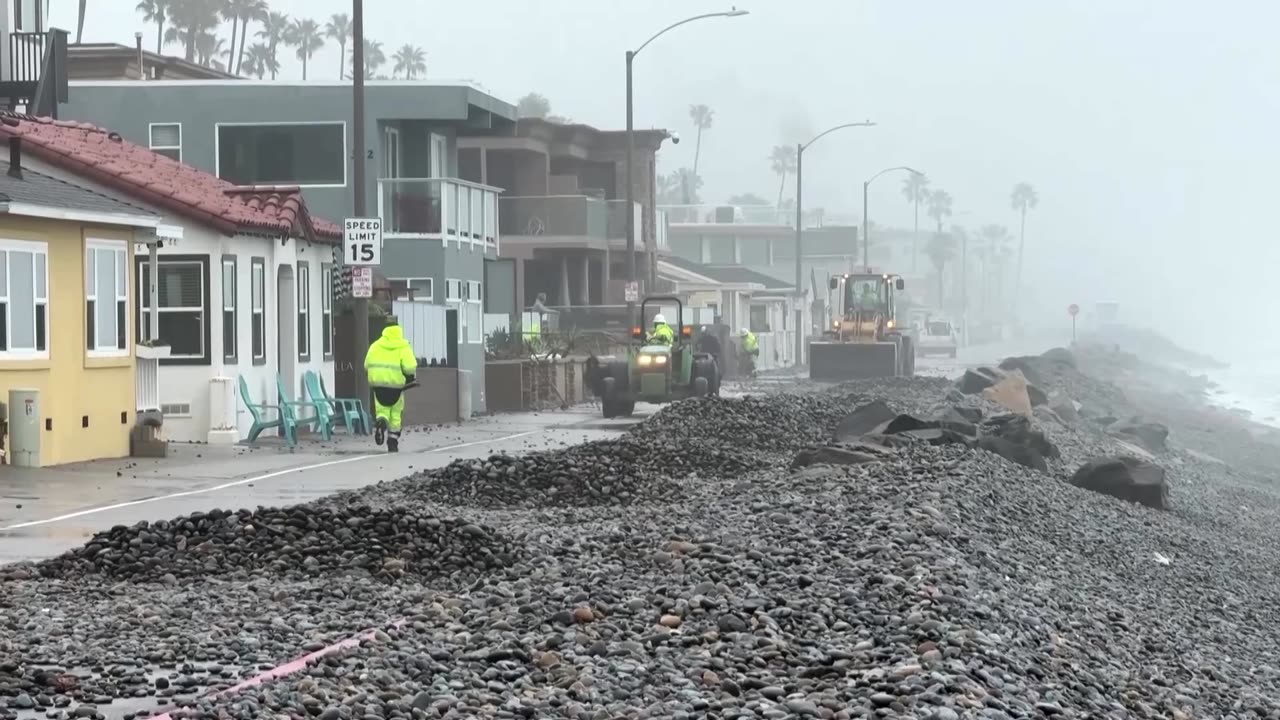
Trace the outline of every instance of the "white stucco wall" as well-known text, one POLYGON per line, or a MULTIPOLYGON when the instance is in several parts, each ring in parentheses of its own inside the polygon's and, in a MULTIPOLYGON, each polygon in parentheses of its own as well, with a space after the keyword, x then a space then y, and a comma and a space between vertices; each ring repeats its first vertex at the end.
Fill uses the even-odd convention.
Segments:
MULTIPOLYGON (((230 378, 234 395, 236 425, 242 440, 246 437, 253 421, 238 392, 238 377, 244 376, 255 403, 276 405, 275 377, 282 369, 280 347, 289 348, 283 370, 292 369, 293 380, 285 385, 294 400, 303 399, 303 372, 310 370, 320 373, 331 393, 334 387, 334 362, 322 356, 322 264, 332 262, 332 248, 326 245, 245 235, 231 236, 118 191, 55 168, 28 156, 23 163, 33 170, 76 183, 145 208, 163 218, 163 224, 183 227, 183 240, 163 246, 159 255, 207 255, 209 260, 208 287, 209 364, 194 365, 161 364, 160 373, 160 404, 190 404, 190 415, 165 417, 164 437, 177 442, 207 442, 211 426, 211 392, 216 391, 213 380, 218 377, 230 378), (288 268, 292 281, 291 295, 296 295, 297 263, 306 262, 310 269, 310 323, 312 346, 309 361, 301 361, 294 350, 297 334, 296 298, 291 298, 289 316, 282 325, 278 316, 280 305, 278 281, 281 267, 288 268), (223 347, 223 312, 222 260, 225 255, 236 256, 237 357, 235 363, 225 362, 223 347), (251 272, 253 257, 264 258, 266 356, 255 364, 252 357, 251 272)), ((137 284, 131 273, 130 285, 137 284)))

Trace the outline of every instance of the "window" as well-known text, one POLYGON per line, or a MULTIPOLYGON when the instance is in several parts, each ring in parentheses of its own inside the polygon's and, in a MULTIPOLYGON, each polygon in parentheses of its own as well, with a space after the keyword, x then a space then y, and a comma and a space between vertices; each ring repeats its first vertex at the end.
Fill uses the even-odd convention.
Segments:
POLYGON ((273 184, 312 186, 344 186, 346 182, 346 152, 345 122, 328 123, 247 125, 220 125, 216 126, 217 172, 219 177, 240 185, 273 184))
POLYGON ((456 280, 446 280, 446 301, 457 301, 461 299, 460 281, 456 280))
POLYGON ((251 258, 251 289, 252 361, 258 365, 265 364, 266 358, 265 295, 265 258, 251 258))
POLYGON ((237 269, 238 265, 236 256, 224 256, 222 260, 222 340, 224 362, 238 363, 238 329, 237 322, 238 290, 237 269))
POLYGON ((466 323, 466 340, 470 343, 482 343, 484 339, 482 283, 477 281, 468 281, 465 286, 466 292, 466 305, 464 312, 466 323))
POLYGON ((770 332, 768 320, 768 308, 764 305, 751 305, 749 313, 749 327, 752 332, 770 332))
POLYGON ((88 240, 86 244, 85 281, 86 303, 86 348, 90 355, 121 356, 128 351, 128 328, 127 324, 128 290, 127 266, 128 262, 128 245, 121 241, 88 240))
POLYGON ((48 262, 47 245, 43 243, 16 241, 0 241, 0 355, 10 358, 19 357, 43 358, 48 356, 48 262))
POLYGON ((395 301, 409 301, 430 303, 434 301, 433 278, 409 278, 407 279, 396 279, 390 281, 395 301))
POLYGON ((140 307, 139 334, 141 338, 155 338, 170 346, 170 360, 208 362, 208 325, 206 314, 208 303, 208 260, 206 256, 171 256, 158 261, 158 329, 151 329, 151 299, 149 291, 142 291, 150 285, 150 266, 145 259, 139 259, 138 268, 140 307))
POLYGON ((322 317, 322 351, 325 359, 331 359, 333 355, 333 326, 332 322, 333 284, 333 265, 326 263, 321 265, 322 271, 322 293, 321 297, 322 317))
POLYGON ((166 124, 150 124, 150 132, 149 145, 151 150, 179 162, 182 162, 182 138, 181 123, 168 123, 166 124))
POLYGON ((310 359, 310 285, 309 264, 300 262, 297 267, 297 338, 299 359, 306 361, 310 359))

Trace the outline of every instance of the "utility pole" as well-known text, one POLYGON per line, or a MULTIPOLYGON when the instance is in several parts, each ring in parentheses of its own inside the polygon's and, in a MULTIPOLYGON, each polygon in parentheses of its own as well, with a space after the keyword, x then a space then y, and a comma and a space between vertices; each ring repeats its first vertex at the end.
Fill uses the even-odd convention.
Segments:
MULTIPOLYGON (((353 100, 352 144, 354 149, 353 167, 354 217, 366 217, 367 212, 365 129, 365 87, 363 29, 363 0, 353 0, 352 24, 353 100)), ((367 351, 369 342, 369 303, 367 298, 354 298, 354 359, 352 371, 355 377, 356 398, 367 404, 371 403, 371 393, 367 376, 363 369, 362 359, 367 351)))
POLYGON ((868 193, 871 179, 863 182, 863 209, 861 241, 862 245, 862 256, 863 272, 867 272, 869 267, 868 252, 869 241, 868 204, 868 193))
POLYGON ((795 333, 794 351, 795 355, 794 363, 797 368, 803 364, 804 335, 801 326, 803 321, 802 284, 802 230, 803 226, 802 217, 802 161, 805 144, 797 144, 796 165, 796 231, 795 254, 795 303, 793 328, 795 333))
MULTIPOLYGON (((625 193, 626 203, 625 207, 626 247, 626 281, 629 285, 637 280, 635 255, 634 192, 634 166, 633 89, 633 64, 635 53, 629 49, 626 53, 626 118, 625 193)), ((629 325, 643 325, 643 318, 637 319, 635 315, 636 302, 629 299, 627 303, 627 315, 629 325)))

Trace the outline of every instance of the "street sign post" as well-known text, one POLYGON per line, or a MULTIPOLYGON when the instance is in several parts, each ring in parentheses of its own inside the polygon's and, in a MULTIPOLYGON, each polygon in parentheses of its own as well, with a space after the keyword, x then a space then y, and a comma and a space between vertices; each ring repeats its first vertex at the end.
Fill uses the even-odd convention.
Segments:
POLYGON ((639 301, 639 285, 638 281, 627 281, 624 290, 624 296, 625 302, 632 303, 639 301))
POLYGON ((352 296, 355 298, 372 298, 373 294, 373 268, 370 266, 354 266, 351 272, 351 280, 352 296))
POLYGON ((1077 318, 1079 311, 1079 306, 1073 302, 1068 308, 1068 312, 1072 319, 1072 339, 1073 345, 1076 341, 1077 333, 1076 331, 1077 323, 1077 318))
POLYGON ((382 223, 380 218, 346 218, 344 225, 344 264, 351 266, 377 266, 381 263, 382 233, 382 223))

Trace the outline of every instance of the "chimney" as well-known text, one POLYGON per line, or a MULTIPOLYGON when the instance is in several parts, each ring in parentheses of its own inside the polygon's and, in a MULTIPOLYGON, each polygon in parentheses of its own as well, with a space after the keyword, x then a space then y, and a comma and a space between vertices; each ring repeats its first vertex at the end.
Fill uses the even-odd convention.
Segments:
POLYGON ((143 48, 143 35, 140 31, 134 33, 138 65, 139 80, 147 80, 146 73, 143 48))
POLYGON ((22 165, 21 138, 17 136, 11 136, 8 141, 10 154, 8 175, 13 178, 23 180, 22 165))

